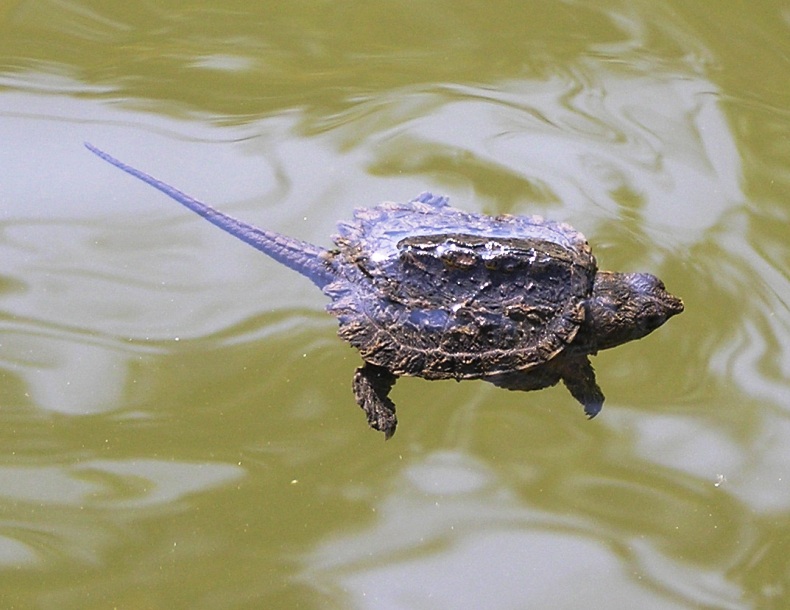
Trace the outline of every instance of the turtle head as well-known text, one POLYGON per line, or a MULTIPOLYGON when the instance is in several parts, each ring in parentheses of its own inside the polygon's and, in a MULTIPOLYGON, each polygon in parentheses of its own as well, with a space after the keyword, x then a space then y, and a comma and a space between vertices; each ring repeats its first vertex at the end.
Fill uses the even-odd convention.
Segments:
POLYGON ((617 346, 626 342, 644 337, 662 325, 671 317, 682 312, 684 308, 683 301, 667 292, 662 281, 653 275, 646 273, 623 273, 599 271, 596 276, 592 297, 588 300, 585 325, 586 334, 592 348, 596 351, 617 346))

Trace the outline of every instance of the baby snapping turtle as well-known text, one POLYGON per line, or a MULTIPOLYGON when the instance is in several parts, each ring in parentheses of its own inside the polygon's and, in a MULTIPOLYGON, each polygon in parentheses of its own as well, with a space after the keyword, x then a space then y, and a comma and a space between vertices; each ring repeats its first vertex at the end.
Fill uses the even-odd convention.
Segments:
POLYGON ((588 356, 646 335, 683 310, 683 301, 667 292, 662 282, 652 274, 600 271, 585 237, 570 226, 536 217, 468 213, 449 206, 447 198, 424 193, 408 203, 384 203, 372 208, 355 210, 353 222, 341 222, 331 250, 241 222, 116 159, 87 143, 87 148, 106 161, 153 186, 217 226, 313 281, 332 300, 326 309, 339 319, 339 335, 358 349, 365 363, 354 374, 353 388, 356 399, 365 412, 370 426, 391 438, 397 425, 395 406, 387 394, 402 374, 432 379, 481 379, 507 389, 528 391, 553 386, 561 379, 591 419, 601 410, 604 399, 588 356))

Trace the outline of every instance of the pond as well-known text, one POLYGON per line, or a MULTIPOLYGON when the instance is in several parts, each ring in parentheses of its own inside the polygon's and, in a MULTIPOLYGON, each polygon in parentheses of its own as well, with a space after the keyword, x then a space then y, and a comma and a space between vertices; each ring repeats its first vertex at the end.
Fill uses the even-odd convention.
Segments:
POLYGON ((501 2, 259 3, 247 1, 142 3, 15 0, 0 9, 0 361, 0 597, 7 608, 470 608, 784 608, 790 605, 790 145, 790 9, 776 2, 501 2), (336 321, 323 310, 328 301, 313 285, 84 150, 85 140, 244 221, 328 247, 338 221, 380 201, 407 201, 426 189, 449 196, 452 204, 469 212, 535 214, 571 224, 588 237, 601 268, 655 273, 687 309, 650 336, 592 358, 607 404, 591 421, 562 385, 537 392, 508 392, 485 383, 400 379, 392 393, 401 423, 392 440, 369 430, 350 388, 360 355, 336 336, 336 321))

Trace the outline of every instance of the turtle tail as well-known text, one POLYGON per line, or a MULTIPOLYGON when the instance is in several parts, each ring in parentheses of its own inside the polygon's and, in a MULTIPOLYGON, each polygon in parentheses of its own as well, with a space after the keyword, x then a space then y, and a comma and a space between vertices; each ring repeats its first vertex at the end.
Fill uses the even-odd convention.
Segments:
POLYGON ((336 278, 330 262, 329 251, 318 246, 268 230, 258 228, 225 214, 140 170, 128 165, 86 142, 85 147, 102 159, 159 190, 220 228, 271 257, 276 261, 308 278, 321 289, 336 278))

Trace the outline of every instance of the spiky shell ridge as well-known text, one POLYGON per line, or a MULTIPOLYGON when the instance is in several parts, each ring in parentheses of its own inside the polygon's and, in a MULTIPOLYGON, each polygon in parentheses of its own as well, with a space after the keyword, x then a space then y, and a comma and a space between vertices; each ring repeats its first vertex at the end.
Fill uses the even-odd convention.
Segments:
POLYGON ((337 276, 323 291, 333 299, 327 309, 339 319, 339 335, 357 348, 366 361, 385 367, 398 375, 417 375, 427 378, 479 378, 510 371, 531 369, 551 359, 571 343, 584 319, 584 301, 591 295, 597 265, 584 236, 568 225, 545 220, 537 216, 489 215, 467 212, 450 207, 447 198, 424 193, 408 203, 387 202, 375 207, 355 210, 353 221, 341 223, 334 239, 337 249, 332 254, 337 276))

